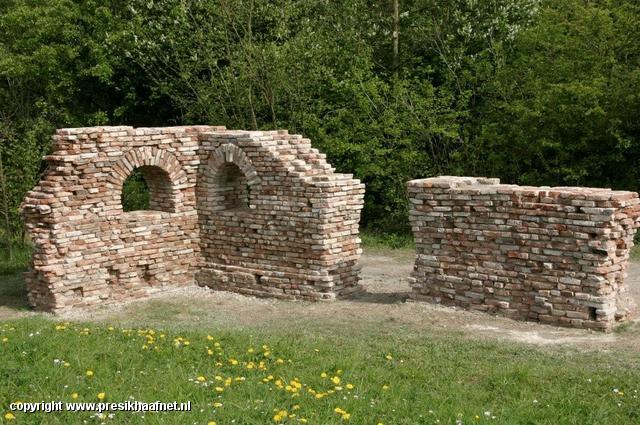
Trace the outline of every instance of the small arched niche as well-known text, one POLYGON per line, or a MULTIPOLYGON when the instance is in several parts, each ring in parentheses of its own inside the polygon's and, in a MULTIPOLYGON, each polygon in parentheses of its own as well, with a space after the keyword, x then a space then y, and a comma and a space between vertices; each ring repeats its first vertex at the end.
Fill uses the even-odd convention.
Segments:
POLYGON ((214 183, 215 190, 218 198, 220 210, 249 210, 250 188, 246 177, 242 170, 234 163, 230 162, 226 162, 219 167, 215 174, 214 183))
POLYGON ((176 209, 174 191, 171 179, 168 173, 158 166, 142 166, 134 169, 123 183, 121 198, 122 207, 124 212, 145 211, 175 212, 176 209))

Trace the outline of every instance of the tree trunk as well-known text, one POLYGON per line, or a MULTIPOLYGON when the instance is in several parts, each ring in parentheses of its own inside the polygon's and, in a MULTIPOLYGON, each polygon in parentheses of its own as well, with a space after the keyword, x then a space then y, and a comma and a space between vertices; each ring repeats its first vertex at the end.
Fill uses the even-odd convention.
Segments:
POLYGON ((9 253, 9 260, 13 261, 14 257, 13 248, 11 238, 11 229, 9 211, 9 205, 7 192, 6 185, 6 177, 4 171, 2 156, 2 152, 0 149, 0 190, 2 193, 4 222, 5 226, 5 231, 7 248, 9 253))
POLYGON ((398 80, 399 64, 399 0, 393 0, 393 22, 394 26, 393 31, 393 73, 394 81, 398 80))

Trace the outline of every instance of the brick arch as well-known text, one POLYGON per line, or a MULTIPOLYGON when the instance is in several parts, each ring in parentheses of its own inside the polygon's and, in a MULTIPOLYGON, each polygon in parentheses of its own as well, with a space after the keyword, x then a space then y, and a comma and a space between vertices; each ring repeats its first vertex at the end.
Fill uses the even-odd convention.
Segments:
POLYGON ((212 152, 207 162, 207 167, 205 171, 209 176, 214 175, 226 164, 231 163, 236 165, 241 170, 250 186, 259 185, 261 180, 256 170, 248 156, 237 146, 229 143, 228 143, 222 145, 212 152))
POLYGON ((179 206, 182 201, 182 194, 179 187, 187 182, 187 176, 178 160, 171 152, 153 147, 139 147, 127 151, 112 168, 112 172, 108 180, 107 188, 115 193, 121 199, 123 184, 135 169, 141 169, 149 187, 151 196, 150 209, 168 212, 177 212, 179 206))
POLYGON ((238 211, 251 209, 252 201, 260 189, 261 180, 253 164, 247 155, 236 145, 227 143, 220 146, 210 154, 203 170, 200 188, 203 194, 199 198, 199 203, 206 202, 209 210, 217 212, 228 210, 238 211))

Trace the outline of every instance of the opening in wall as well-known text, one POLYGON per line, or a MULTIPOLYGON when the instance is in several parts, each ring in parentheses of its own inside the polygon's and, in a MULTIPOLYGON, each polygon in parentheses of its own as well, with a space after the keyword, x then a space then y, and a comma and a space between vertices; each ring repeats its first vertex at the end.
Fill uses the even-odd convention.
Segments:
POLYGON ((225 210, 238 209, 249 209, 249 203, 250 187, 244 174, 240 168, 235 163, 225 163, 217 172, 216 190, 219 196, 220 201, 225 210))
POLYGON ((125 212, 140 210, 149 210, 149 199, 150 197, 148 185, 140 169, 138 168, 133 171, 123 184, 122 195, 122 207, 125 212))
POLYGON ((127 212, 145 210, 171 212, 175 212, 175 204, 173 196, 172 182, 167 172, 161 168, 156 166, 144 166, 134 169, 133 171, 125 181, 123 185, 121 199, 123 211, 127 212))

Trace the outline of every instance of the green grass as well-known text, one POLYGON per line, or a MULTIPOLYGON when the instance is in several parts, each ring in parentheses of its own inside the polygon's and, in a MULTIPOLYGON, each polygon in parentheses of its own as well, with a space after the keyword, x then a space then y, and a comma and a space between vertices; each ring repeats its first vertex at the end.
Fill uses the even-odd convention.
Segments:
POLYGON ((0 279, 2 279, 2 275, 10 274, 26 270, 31 256, 31 247, 28 245, 15 244, 13 247, 13 258, 11 258, 9 251, 6 247, 0 247, 0 279))
POLYGON ((412 234, 406 233, 392 233, 378 232, 370 230, 361 230, 360 235, 363 247, 367 249, 414 249, 415 246, 412 234))
MULTIPOLYGON (((310 424, 333 424, 346 423, 336 407, 350 413, 349 424, 455 424, 457 420, 465 424, 639 424, 640 406, 637 391, 640 386, 640 370, 637 357, 629 353, 610 354, 567 351, 546 351, 505 343, 487 343, 453 334, 449 336, 418 337, 402 333, 387 334, 371 328, 368 332, 321 333, 243 331, 135 329, 110 329, 108 324, 67 323, 63 330, 60 325, 41 318, 27 318, 0 323, 0 353, 0 406, 3 416, 10 402, 52 400, 72 401, 72 393, 78 393, 77 401, 98 401, 97 394, 104 392, 108 402, 121 402, 133 398, 140 401, 192 401, 192 411, 148 414, 118 412, 103 423, 152 424, 207 424, 210 420, 222 424, 297 424, 302 417, 310 424), (273 415, 280 409, 297 416, 274 422, 273 415), (292 381, 301 383, 297 393, 286 388, 292 381), (56 358, 68 362, 68 366, 54 364, 56 358), (88 369, 95 373, 91 379, 85 375, 88 369), (331 382, 333 376, 340 379, 339 385, 331 382), (196 382, 201 375, 207 385, 196 382)), ((13 423, 49 424, 100 423, 88 413, 17 413, 13 423)))
MULTIPOLYGON (((292 327, 214 328, 197 323, 198 316, 179 322, 180 311, 161 311, 161 316, 167 323, 153 329, 144 328, 151 319, 149 308, 132 330, 115 324, 71 323, 61 324, 39 316, 0 322, 0 422, 35 424, 105 423, 148 424, 277 424, 328 424, 554 424, 640 424, 640 359, 634 351, 604 352, 580 351, 570 348, 539 348, 506 342, 482 342, 455 330, 414 332, 399 326, 378 326, 361 321, 351 324, 326 323, 315 326, 297 326, 305 319, 292 317, 292 327), (97 394, 105 392, 105 402, 141 401, 192 402, 192 412, 142 413, 115 412, 113 418, 101 419, 88 412, 26 413, 16 411, 14 421, 4 419, 10 403, 17 401, 98 402, 97 394), (281 409, 296 416, 273 420, 281 409), (296 393, 286 389, 294 380, 302 386, 296 393), (348 421, 334 409, 342 409, 350 415, 348 421), (341 380, 337 385, 330 381, 335 376, 341 380), (95 373, 92 377, 85 376, 88 369, 95 373), (197 383, 202 376, 207 384, 197 383)), ((24 309, 24 285, 19 273, 0 277, 0 301, 11 309, 24 309)), ((410 238, 362 232, 364 246, 371 249, 390 247, 412 249, 410 238)), ((20 270, 19 262, 9 262, 8 271, 20 270)))
POLYGON ((636 242, 636 243, 632 249, 631 248, 630 257, 631 260, 640 261, 640 243, 636 242))
POLYGON ((0 275, 0 307, 7 307, 15 311, 28 309, 27 304, 27 291, 22 273, 18 272, 10 275, 0 275))

